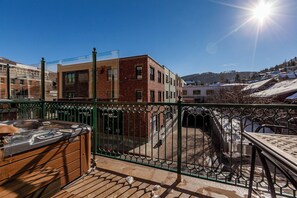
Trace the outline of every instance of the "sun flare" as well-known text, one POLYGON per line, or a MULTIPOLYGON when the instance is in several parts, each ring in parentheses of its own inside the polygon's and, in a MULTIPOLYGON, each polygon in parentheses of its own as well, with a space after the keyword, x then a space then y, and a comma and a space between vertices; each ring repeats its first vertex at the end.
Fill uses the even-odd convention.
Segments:
POLYGON ((260 24, 262 24, 272 15, 273 11, 273 9, 272 4, 264 1, 260 1, 258 5, 256 5, 252 11, 252 15, 254 19, 255 18, 260 24))

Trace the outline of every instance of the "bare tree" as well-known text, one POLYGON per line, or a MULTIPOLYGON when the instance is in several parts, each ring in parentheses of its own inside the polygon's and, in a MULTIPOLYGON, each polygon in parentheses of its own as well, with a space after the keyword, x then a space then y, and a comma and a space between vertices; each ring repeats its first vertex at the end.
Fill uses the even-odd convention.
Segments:
POLYGON ((260 98, 252 97, 249 93, 245 93, 241 91, 243 87, 244 86, 233 86, 231 87, 221 88, 214 93, 212 98, 211 98, 207 101, 214 103, 228 103, 247 104, 268 104, 272 102, 273 100, 273 98, 260 98))

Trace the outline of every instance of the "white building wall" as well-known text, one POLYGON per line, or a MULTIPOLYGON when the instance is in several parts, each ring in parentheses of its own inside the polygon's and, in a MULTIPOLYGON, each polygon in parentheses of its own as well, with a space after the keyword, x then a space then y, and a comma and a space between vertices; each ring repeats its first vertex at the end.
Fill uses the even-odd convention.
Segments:
POLYGON ((177 101, 176 84, 176 75, 174 73, 164 66, 165 84, 165 88, 164 93, 165 97, 164 101, 167 102, 175 102, 177 101))
POLYGON ((220 86, 211 86, 207 85, 207 86, 198 85, 196 86, 187 86, 183 87, 183 101, 188 102, 205 102, 209 96, 210 97, 212 96, 206 93, 210 90, 214 92, 220 88, 220 86), (197 91, 201 93, 199 94, 194 94, 194 91, 197 91), (186 90, 186 94, 184 94, 185 92, 186 90))

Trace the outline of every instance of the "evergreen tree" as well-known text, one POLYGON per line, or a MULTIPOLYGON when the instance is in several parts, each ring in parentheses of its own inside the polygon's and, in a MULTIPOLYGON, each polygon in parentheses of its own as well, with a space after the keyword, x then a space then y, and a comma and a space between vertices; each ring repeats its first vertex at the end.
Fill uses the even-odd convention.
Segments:
POLYGON ((235 77, 235 81, 236 83, 240 83, 241 82, 240 75, 237 73, 235 77))

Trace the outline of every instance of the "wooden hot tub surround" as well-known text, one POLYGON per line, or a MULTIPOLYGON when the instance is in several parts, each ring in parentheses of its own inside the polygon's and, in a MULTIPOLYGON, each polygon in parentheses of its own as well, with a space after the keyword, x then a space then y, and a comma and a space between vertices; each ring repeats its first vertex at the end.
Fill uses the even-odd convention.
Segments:
MULTIPOLYGON (((29 150, 8 156, 4 155, 5 147, 0 150, 0 197, 50 197, 60 190, 64 186, 78 178, 88 171, 90 167, 91 143, 91 136, 90 131, 86 131, 71 138, 64 138, 60 141, 29 150)), ((67 122, 52 121, 50 122, 58 123, 62 125, 67 122)))

